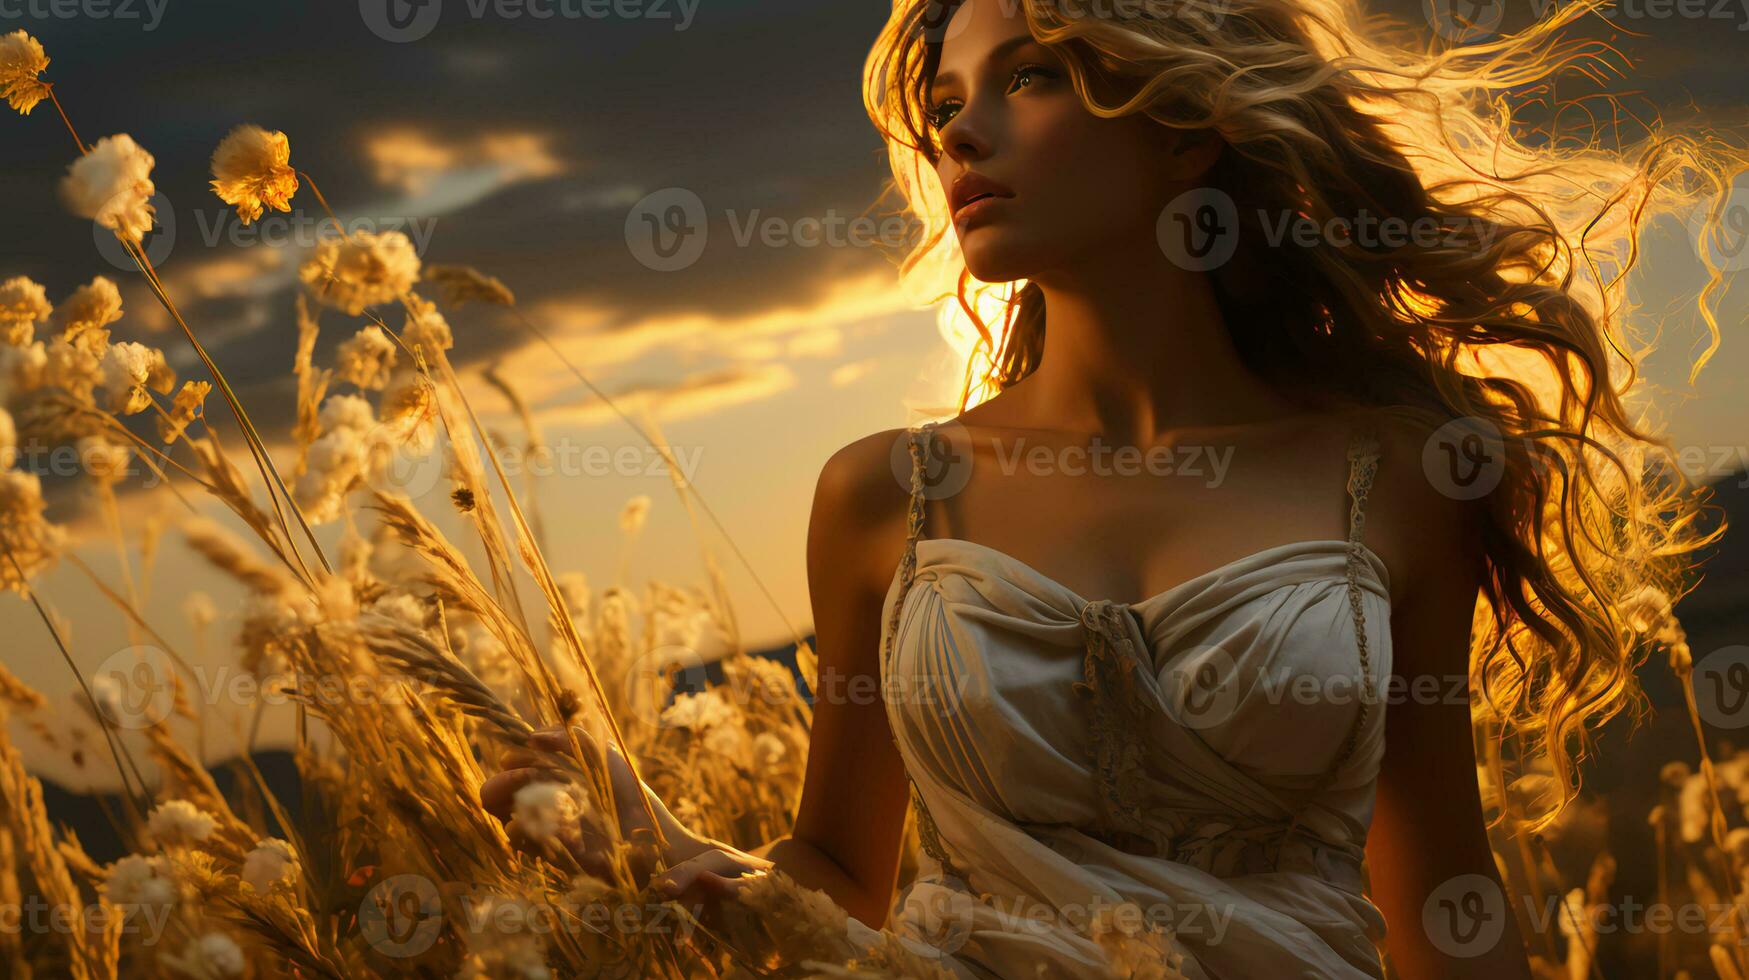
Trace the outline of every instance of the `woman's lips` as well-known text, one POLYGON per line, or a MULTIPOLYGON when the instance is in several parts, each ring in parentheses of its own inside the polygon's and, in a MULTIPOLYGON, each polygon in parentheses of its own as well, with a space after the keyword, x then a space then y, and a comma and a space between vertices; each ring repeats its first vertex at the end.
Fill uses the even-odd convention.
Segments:
POLYGON ((953 216, 954 224, 963 226, 970 222, 987 216, 999 210, 1001 205, 1010 198, 989 194, 972 199, 960 207, 953 216))

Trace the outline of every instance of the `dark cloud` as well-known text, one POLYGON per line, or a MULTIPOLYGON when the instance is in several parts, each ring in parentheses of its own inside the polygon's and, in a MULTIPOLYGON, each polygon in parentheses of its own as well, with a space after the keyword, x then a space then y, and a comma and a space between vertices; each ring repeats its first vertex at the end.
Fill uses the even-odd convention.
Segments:
MULTIPOLYGON (((339 212, 395 218, 404 190, 379 183, 369 143, 392 129, 419 133, 439 147, 466 147, 504 130, 537 135, 563 171, 514 182, 476 201, 436 213, 425 261, 474 264, 505 279, 527 307, 552 298, 584 298, 622 319, 697 312, 733 317, 818 296, 836 278, 886 261, 878 248, 738 247, 724 214, 795 219, 855 216, 875 204, 886 176, 885 156, 860 104, 860 73, 889 4, 814 0, 700 0, 688 28, 676 31, 682 0, 538 0, 533 4, 444 0, 431 33, 411 43, 391 43, 374 33, 355 0, 316 3, 167 0, 153 29, 145 0, 134 0, 136 18, 0 20, 0 31, 23 26, 41 39, 53 59, 49 74, 86 140, 125 130, 157 156, 155 177, 180 222, 178 244, 164 267, 168 278, 226 253, 201 241, 223 210, 206 186, 208 154, 231 126, 249 120, 290 134, 296 165, 312 174, 339 212), (624 240, 627 211, 640 195, 669 186, 696 193, 710 219, 710 246, 685 272, 655 272, 637 261, 624 240), (649 17, 533 16, 530 11, 645 10, 649 17)), ((34 276, 57 298, 99 271, 136 286, 129 297, 141 321, 138 275, 115 270, 96 253, 90 224, 68 215, 55 199, 55 182, 75 152, 50 104, 25 119, 6 117, 0 271, 34 276)), ((1704 0, 1708 18, 1655 15, 1655 11, 1692 9, 1703 0, 1626 0, 1621 15, 1585 28, 1646 65, 1644 105, 1741 104, 1745 19, 1737 1, 1704 0)), ((289 279, 272 292, 239 297, 179 296, 196 330, 212 334, 217 361, 245 388, 274 384, 289 370, 294 334, 289 279)), ((524 341, 487 314, 457 316, 458 359, 477 360, 524 341)), ((1374 8, 1431 37, 1423 2, 1393 0, 1374 8)), ((1506 26, 1525 21, 1538 8, 1529 0, 1504 2, 1506 26)), ((53 9, 54 0, 13 0, 5 10, 53 9)), ((280 399, 266 399, 266 422, 286 417, 280 399)), ((320 214, 307 187, 297 200, 303 215, 320 214)))

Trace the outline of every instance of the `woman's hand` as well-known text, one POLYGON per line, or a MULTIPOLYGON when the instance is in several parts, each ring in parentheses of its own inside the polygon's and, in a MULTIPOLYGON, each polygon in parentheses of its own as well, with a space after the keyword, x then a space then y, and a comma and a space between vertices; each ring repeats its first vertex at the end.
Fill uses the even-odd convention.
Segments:
MULTIPOLYGON (((774 865, 770 861, 691 832, 633 772, 618 748, 609 746, 608 759, 614 798, 613 812, 622 836, 631 846, 626 859, 635 884, 652 887, 663 897, 687 903, 716 901, 734 895, 749 876, 761 874, 774 865), (647 799, 668 846, 661 852, 643 801, 647 799), (649 880, 660 858, 667 870, 654 881, 649 880)), ((612 839, 600 821, 607 813, 592 814, 587 806, 580 814, 550 804, 551 794, 533 793, 518 801, 518 793, 527 786, 545 783, 571 784, 569 774, 553 766, 543 753, 570 754, 570 740, 562 729, 540 731, 531 740, 531 750, 511 750, 502 761, 503 769, 480 787, 482 806, 505 824, 506 834, 517 848, 552 860, 561 846, 586 873, 605 879, 612 879, 612 839)), ((594 741, 583 728, 571 729, 587 758, 597 751, 594 741)))

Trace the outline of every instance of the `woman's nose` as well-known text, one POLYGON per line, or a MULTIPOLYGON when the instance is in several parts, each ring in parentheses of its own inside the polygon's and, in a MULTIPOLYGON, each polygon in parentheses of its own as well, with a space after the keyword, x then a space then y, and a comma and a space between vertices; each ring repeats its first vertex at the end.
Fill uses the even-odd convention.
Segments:
POLYGON ((966 103, 938 133, 945 154, 958 163, 965 163, 986 158, 990 155, 992 146, 987 122, 975 114, 978 110, 970 103, 966 103))

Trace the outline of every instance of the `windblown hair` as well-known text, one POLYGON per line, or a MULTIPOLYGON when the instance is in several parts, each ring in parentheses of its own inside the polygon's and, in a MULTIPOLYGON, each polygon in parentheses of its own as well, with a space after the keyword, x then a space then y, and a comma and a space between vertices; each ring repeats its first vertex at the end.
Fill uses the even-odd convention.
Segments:
MULTIPOLYGON (((1579 767, 1598 725, 1629 707, 1637 721, 1645 703, 1635 674, 1649 649, 1631 612, 1652 596, 1674 598, 1693 585, 1695 554, 1720 532, 1699 519, 1707 494, 1683 475, 1672 447, 1625 403, 1648 345, 1628 333, 1625 276, 1636 260, 1641 226, 1656 213, 1704 214, 1703 238, 1714 231, 1742 154, 1705 135, 1670 135, 1653 123, 1631 148, 1528 134, 1508 102, 1567 71, 1605 74, 1619 54, 1602 44, 1569 39, 1564 29, 1604 0, 1566 4, 1523 32, 1427 54, 1362 19, 1353 0, 1004 0, 1020 5, 1034 38, 1059 53, 1087 110, 1104 118, 1142 112, 1165 127, 1214 133, 1226 146, 1205 182, 1234 201, 1240 222, 1236 256, 1211 274, 1227 327, 1248 368, 1308 405, 1376 408, 1431 432, 1452 423, 1505 457, 1500 479, 1483 504, 1488 575, 1477 608, 1470 670, 1495 734, 1511 737, 1519 766, 1546 761, 1559 789, 1532 827, 1542 828, 1580 791, 1579 767), (1325 236, 1314 246, 1270 245, 1264 215, 1396 222, 1418 232, 1392 243, 1325 236)), ((886 141, 897 189, 925 232, 901 266, 906 277, 930 276, 938 298, 955 297, 979 337, 967 360, 961 408, 1018 382, 1039 365, 1046 323, 1043 294, 1034 283, 978 284, 959 255, 934 169, 942 151, 929 121, 927 92, 957 0, 899 0, 866 65, 864 103, 886 141)), ((1708 306, 1723 274, 1703 247, 1710 278, 1698 301, 1710 342, 1693 365, 1695 373, 1718 346, 1720 330, 1708 306)))

